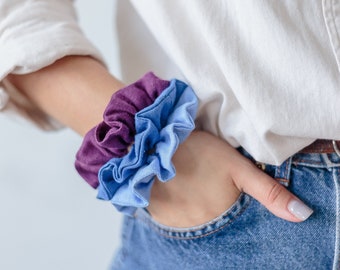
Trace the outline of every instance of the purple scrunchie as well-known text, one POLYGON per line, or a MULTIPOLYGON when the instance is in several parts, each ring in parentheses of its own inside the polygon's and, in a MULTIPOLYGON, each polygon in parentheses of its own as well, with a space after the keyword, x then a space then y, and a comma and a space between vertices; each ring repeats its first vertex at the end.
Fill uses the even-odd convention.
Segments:
POLYGON ((158 96, 169 86, 170 82, 158 78, 153 73, 149 72, 138 81, 114 93, 103 115, 103 121, 89 131, 85 136, 82 144, 76 155, 75 166, 78 172, 92 187, 97 188, 99 184, 98 179, 98 173, 100 168, 113 157, 121 157, 127 154, 129 146, 134 142, 135 130, 134 122, 136 113, 153 103, 158 96))

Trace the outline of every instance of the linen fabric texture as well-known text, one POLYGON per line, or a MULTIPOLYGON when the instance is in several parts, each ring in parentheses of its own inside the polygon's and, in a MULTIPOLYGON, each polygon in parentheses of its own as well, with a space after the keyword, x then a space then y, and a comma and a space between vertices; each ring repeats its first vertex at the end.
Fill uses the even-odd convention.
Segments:
POLYGON ((4 78, 9 74, 27 74, 43 68, 66 56, 73 55, 89 55, 101 62, 105 63, 100 53, 87 38, 82 31, 78 24, 76 12, 73 5, 73 1, 69 0, 53 0, 49 1, 39 0, 2 0, 0 4, 0 57, 1 61, 0 68, 0 93, 4 90, 6 94, 0 94, 0 103, 6 103, 1 106, 0 110, 9 115, 14 117, 19 116, 24 119, 23 123, 27 122, 32 123, 44 130, 51 130, 60 129, 62 125, 49 117, 25 96, 12 85, 4 78))
POLYGON ((339 70, 340 48, 339 36, 340 24, 340 0, 311 1, 307 0, 291 1, 249 0, 213 1, 195 0, 182 1, 152 0, 119 1, 117 15, 124 80, 131 80, 147 68, 156 72, 163 78, 173 76, 190 84, 201 101, 196 123, 197 127, 208 131, 226 140, 235 147, 242 146, 250 152, 255 159, 261 162, 279 165, 287 158, 317 139, 340 139, 340 123, 338 111, 340 96, 339 86, 340 82, 339 70), (134 38, 138 39, 138 43, 129 42, 134 38))
MULTIPOLYGON (((161 0, 132 0, 117 2, 117 23, 123 81, 127 83, 134 81, 149 70, 153 70, 162 78, 177 78, 191 85, 200 101, 197 119, 198 127, 208 131, 226 140, 235 147, 242 145, 260 162, 278 164, 316 139, 340 139, 340 125, 337 111, 340 98, 339 56, 340 0, 308 1, 242 1, 235 0, 210 2, 202 0, 173 1, 161 0)), ((67 55, 89 55, 101 60, 101 55, 86 38, 77 24, 76 13, 70 0, 2 0, 0 4, 0 59, 0 81, 9 73, 24 74, 40 69, 67 55)), ((9 99, 2 95, 3 99, 13 104, 13 95, 5 88, 9 99)))

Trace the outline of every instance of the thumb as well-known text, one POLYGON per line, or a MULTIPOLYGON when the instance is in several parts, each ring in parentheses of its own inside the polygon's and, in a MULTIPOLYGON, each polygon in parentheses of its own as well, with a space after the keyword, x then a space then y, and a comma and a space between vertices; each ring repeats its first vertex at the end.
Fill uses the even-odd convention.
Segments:
POLYGON ((286 220, 294 222, 300 222, 306 220, 314 211, 306 205, 299 199, 290 192, 287 189, 272 178, 254 166, 247 165, 243 171, 242 169, 234 180, 239 189, 253 197, 266 207, 271 212, 275 215, 286 220))

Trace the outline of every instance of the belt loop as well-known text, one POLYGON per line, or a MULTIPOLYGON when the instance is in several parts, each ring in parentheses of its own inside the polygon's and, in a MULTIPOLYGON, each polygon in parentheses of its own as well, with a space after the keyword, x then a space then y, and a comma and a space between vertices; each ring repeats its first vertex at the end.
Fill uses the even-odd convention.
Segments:
POLYGON ((340 151, 335 140, 332 140, 332 142, 334 150, 339 157, 340 157, 340 151))
POLYGON ((289 186, 290 178, 291 165, 292 161, 292 157, 290 157, 280 165, 276 167, 275 173, 275 177, 280 183, 281 184, 287 187, 289 186))

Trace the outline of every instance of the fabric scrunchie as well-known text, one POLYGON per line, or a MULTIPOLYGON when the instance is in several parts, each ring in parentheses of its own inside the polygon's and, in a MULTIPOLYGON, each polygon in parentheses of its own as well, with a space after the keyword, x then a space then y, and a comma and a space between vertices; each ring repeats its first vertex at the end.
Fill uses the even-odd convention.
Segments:
POLYGON ((177 80, 172 80, 169 87, 162 92, 155 102, 136 114, 135 119, 136 134, 134 143, 129 153, 121 158, 113 158, 104 165, 100 170, 98 175, 100 184, 98 190, 98 199, 109 200, 120 211, 131 216, 138 207, 147 207, 149 202, 150 193, 153 182, 156 176, 162 182, 170 181, 175 175, 175 169, 171 161, 173 155, 177 149, 179 144, 183 142, 189 135, 195 127, 194 121, 197 110, 198 101, 193 91, 189 86, 182 82, 177 80))
POLYGON ((175 79, 170 82, 161 80, 149 72, 139 82, 148 78, 155 82, 142 85, 154 85, 148 91, 140 87, 136 88, 142 93, 139 97, 135 89, 129 92, 130 86, 114 94, 104 114, 104 121, 88 132, 80 149, 77 154, 76 167, 80 174, 94 187, 98 186, 98 194, 97 198, 110 201, 120 211, 131 216, 138 207, 144 207, 148 206, 151 188, 156 177, 163 182, 170 181, 175 175, 175 169, 171 161, 173 155, 179 146, 189 135, 195 127, 194 120, 197 112, 198 100, 192 89, 185 83, 175 79), (135 94, 131 102, 131 93, 135 94))

